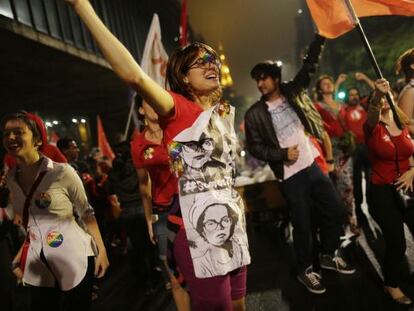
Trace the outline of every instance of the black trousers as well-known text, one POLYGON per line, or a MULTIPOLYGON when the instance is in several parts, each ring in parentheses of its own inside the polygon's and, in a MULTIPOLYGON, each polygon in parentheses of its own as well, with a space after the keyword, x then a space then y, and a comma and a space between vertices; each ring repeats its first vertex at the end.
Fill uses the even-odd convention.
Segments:
POLYGON ((370 167, 370 162, 368 158, 368 151, 366 145, 357 145, 356 151, 353 156, 353 182, 354 196, 356 208, 356 213, 360 212, 361 205, 363 201, 362 176, 362 172, 364 172, 366 183, 366 192, 367 194, 369 189, 370 167))
POLYGON ((400 286, 405 259, 406 243, 403 225, 405 222, 412 232, 414 227, 414 214, 410 209, 406 209, 401 198, 394 185, 379 185, 371 184, 368 195, 369 201, 369 210, 371 215, 381 228, 385 242, 385 256, 383 265, 384 281, 384 285, 394 287, 400 286))
POLYGON ((293 227, 293 239, 297 262, 297 272, 301 273, 311 266, 313 261, 313 248, 312 233, 314 229, 312 225, 313 214, 317 212, 317 218, 321 236, 321 251, 325 254, 333 254, 339 246, 339 239, 342 232, 342 227, 345 217, 345 211, 334 186, 331 180, 321 172, 317 164, 313 163, 310 167, 306 168, 280 183, 282 193, 288 204, 290 211, 291 220, 293 227))
POLYGON ((16 286, 16 280, 11 270, 11 265, 13 257, 9 238, 3 234, 0 238, 0 293, 1 309, 5 311, 11 311, 13 308, 13 302, 14 290, 16 286))
POLYGON ((94 278, 94 257, 88 257, 88 266, 86 275, 79 285, 68 291, 63 291, 56 287, 52 288, 42 287, 30 287, 31 297, 31 310, 34 311, 40 310, 45 311, 71 311, 90 310, 91 306, 91 302, 92 289, 94 278))

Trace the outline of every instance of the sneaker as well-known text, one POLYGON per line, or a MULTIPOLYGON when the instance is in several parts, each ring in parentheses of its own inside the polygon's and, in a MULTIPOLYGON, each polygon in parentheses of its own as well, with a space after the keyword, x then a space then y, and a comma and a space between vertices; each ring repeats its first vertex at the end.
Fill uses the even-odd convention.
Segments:
POLYGON ((325 293, 326 289, 322 284, 320 281, 321 279, 321 275, 315 272, 313 272, 311 267, 310 267, 302 273, 298 275, 298 281, 304 285, 310 292, 316 294, 320 294, 325 293))
POLYGON ((352 274, 357 270, 344 260, 341 256, 337 255, 333 256, 329 255, 321 255, 320 258, 320 264, 321 268, 332 270, 336 271, 343 274, 352 274))

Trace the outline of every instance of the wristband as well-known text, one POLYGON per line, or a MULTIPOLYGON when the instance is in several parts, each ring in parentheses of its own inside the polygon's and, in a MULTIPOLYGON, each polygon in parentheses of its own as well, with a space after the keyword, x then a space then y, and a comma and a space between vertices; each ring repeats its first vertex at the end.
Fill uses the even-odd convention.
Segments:
POLYGON ((328 160, 326 160, 326 163, 330 164, 334 164, 334 160, 332 159, 328 160))

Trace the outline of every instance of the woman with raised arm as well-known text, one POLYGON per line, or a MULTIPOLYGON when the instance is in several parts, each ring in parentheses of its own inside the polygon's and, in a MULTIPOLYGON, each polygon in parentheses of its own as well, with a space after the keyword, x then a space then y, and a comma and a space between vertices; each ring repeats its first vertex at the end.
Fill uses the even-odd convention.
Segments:
POLYGON ((408 118, 397 106, 396 109, 400 119, 404 125, 402 129, 397 127, 389 103, 385 100, 385 96, 390 90, 389 82, 384 79, 375 81, 376 88, 369 105, 367 119, 365 126, 365 136, 372 168, 371 180, 368 194, 369 212, 381 228, 385 242, 385 255, 383 267, 384 283, 384 289, 396 303, 407 305, 412 303, 411 299, 403 293, 400 287, 402 279, 406 247, 406 242, 404 234, 404 222, 412 230, 414 226, 414 218, 405 207, 401 196, 404 192, 413 190, 414 169, 410 164, 413 158, 414 148, 408 129, 408 118))
POLYGON ((42 143, 40 131, 31 114, 17 113, 6 116, 2 121, 3 143, 7 152, 16 158, 17 164, 8 174, 7 185, 10 191, 10 200, 15 212, 23 221, 23 226, 27 232, 26 240, 13 261, 12 270, 18 279, 22 279, 25 285, 29 286, 31 293, 31 310, 89 310, 91 305, 93 279, 104 275, 109 265, 106 252, 92 208, 88 202, 82 182, 73 168, 67 164, 56 163, 38 151, 42 143))
MULTIPOLYGON (((206 278, 196 259, 206 253, 209 248, 208 241, 199 235, 195 226, 204 226, 206 220, 201 216, 196 225, 190 221, 193 217, 191 208, 200 195, 208 195, 227 199, 237 203, 237 207, 233 237, 247 247, 247 238, 245 227, 244 207, 240 197, 233 187, 235 174, 236 138, 234 127, 234 108, 220 102, 222 92, 219 83, 219 73, 220 63, 217 53, 209 46, 199 43, 194 43, 177 50, 171 55, 167 67, 167 82, 172 91, 167 91, 150 78, 143 71, 127 50, 110 32, 95 13, 88 0, 66 0, 70 3, 91 32, 114 71, 142 97, 155 111, 160 117, 160 124, 163 131, 163 141, 168 147, 172 169, 179 178, 179 206, 172 207, 168 220, 168 228, 176 233, 173 243, 171 260, 177 264, 179 271, 183 274, 189 289, 193 310, 225 311, 245 309, 244 299, 246 292, 246 265, 250 263, 250 257, 246 247, 234 249, 228 256, 214 258, 222 263, 220 271, 206 278)), ((209 228, 214 231, 220 231, 224 225, 224 219, 220 209, 210 208, 209 221, 218 224, 209 228)), ((217 251, 216 256, 223 254, 217 251)))

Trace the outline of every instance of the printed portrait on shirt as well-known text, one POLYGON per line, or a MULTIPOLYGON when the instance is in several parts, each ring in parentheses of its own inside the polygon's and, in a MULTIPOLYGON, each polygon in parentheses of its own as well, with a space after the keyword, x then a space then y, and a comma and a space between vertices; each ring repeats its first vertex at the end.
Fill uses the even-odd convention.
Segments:
POLYGON ((245 222, 244 215, 240 213, 240 209, 238 205, 238 197, 233 198, 227 193, 219 193, 215 192, 196 195, 193 200, 195 200, 188 213, 188 219, 191 227, 187 231, 187 235, 190 247, 193 257, 193 262, 197 277, 211 277, 217 275, 222 275, 243 265, 247 264, 249 259, 247 238, 245 238, 244 232, 245 222))
MULTIPOLYGON (((183 171, 179 179, 180 205, 196 276, 202 278, 225 274, 250 262, 247 238, 245 228, 244 205, 239 195, 233 188, 235 172, 234 163, 237 139, 232 124, 232 114, 223 114, 215 113, 214 108, 202 113, 191 128, 187 129, 178 135, 174 140, 180 143, 180 151, 177 158, 181 160, 183 171)), ((234 113, 234 109, 230 112, 234 113)))

